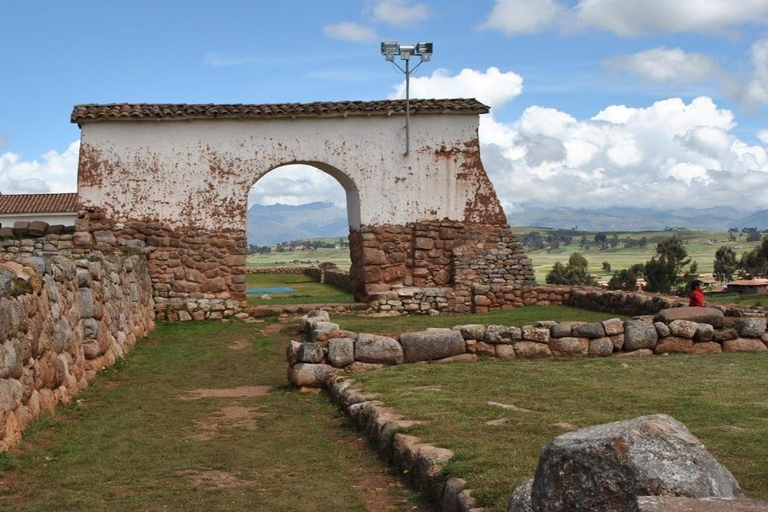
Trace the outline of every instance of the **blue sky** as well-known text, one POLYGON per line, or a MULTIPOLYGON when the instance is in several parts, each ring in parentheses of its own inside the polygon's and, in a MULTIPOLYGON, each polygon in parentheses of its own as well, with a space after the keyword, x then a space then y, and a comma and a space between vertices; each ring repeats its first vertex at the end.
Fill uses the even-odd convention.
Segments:
MULTIPOLYGON (((418 0, 310 1, 127 2, 61 1, 5 2, 0 37, 0 193, 74 190, 78 128, 68 122, 73 104, 84 103, 137 102, 160 103, 271 103, 396 97, 403 78, 379 55, 379 41, 434 42, 435 56, 414 75, 413 96, 476 96, 494 108, 481 124, 484 164, 507 210, 537 205, 599 206, 633 203, 639 206, 662 207, 679 203, 736 204, 751 209, 768 208, 768 0, 506 0, 469 2, 418 0)), ((340 200, 340 187, 327 177, 299 170, 281 177, 277 171, 260 181, 251 197, 261 202, 300 202, 318 199, 340 200), (273 189, 291 191, 278 196, 273 189)))

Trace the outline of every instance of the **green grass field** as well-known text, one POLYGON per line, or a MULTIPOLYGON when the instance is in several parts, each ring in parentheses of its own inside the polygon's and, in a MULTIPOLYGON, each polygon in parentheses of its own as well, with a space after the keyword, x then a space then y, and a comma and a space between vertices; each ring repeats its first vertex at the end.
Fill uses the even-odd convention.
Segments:
POLYGON ((389 510, 428 510, 410 498, 409 494, 342 418, 324 395, 301 394, 287 388, 284 357, 286 340, 297 335, 296 331, 260 330, 269 324, 207 322, 163 324, 115 366, 105 371, 68 405, 57 409, 55 418, 43 417, 34 423, 21 447, 0 457, 0 510, 7 512, 41 512, 45 511, 118 512, 155 511, 226 512, 267 511, 284 512, 325 511, 362 512, 370 510, 369 503, 377 503, 389 510))
POLYGON ((557 436, 575 428, 657 413, 666 413, 683 422, 736 477, 748 497, 768 499, 768 401, 763 390, 768 386, 768 356, 754 354, 725 354, 713 356, 662 356, 629 360, 616 358, 537 361, 527 360, 500 361, 495 359, 445 364, 404 365, 354 376, 364 391, 379 394, 378 400, 406 418, 425 422, 406 430, 427 443, 454 450, 455 456, 446 468, 448 474, 464 478, 486 511, 503 511, 514 487, 526 478, 533 478, 540 448, 557 436), (488 402, 513 405, 529 412, 512 411, 490 406, 488 402), (487 422, 506 419, 506 424, 492 425, 487 422))
MULTIPOLYGON (((563 246, 550 252, 543 250, 527 251, 533 262, 537 282, 544 284, 546 275, 557 261, 565 263, 573 252, 579 252, 588 259, 590 272, 602 280, 608 280, 614 271, 629 267, 637 263, 644 263, 654 256, 657 243, 676 234, 672 232, 661 231, 641 232, 615 232, 620 240, 629 237, 636 239, 647 237, 648 245, 643 248, 638 247, 626 248, 620 246, 615 249, 601 250, 594 245, 588 250, 580 250, 579 243, 582 235, 586 235, 589 241, 593 243, 595 233, 576 231, 572 232, 574 242, 568 246, 563 246), (605 260, 611 265, 611 273, 603 272, 602 265, 605 260)), ((676 233, 689 243, 684 246, 692 260, 698 262, 699 273, 712 273, 715 253, 720 246, 732 247, 738 256, 755 248, 760 242, 745 242, 746 235, 740 235, 735 242, 728 241, 728 233, 716 232, 684 231, 676 233)), ((275 267, 274 261, 291 261, 295 259, 326 261, 332 262, 345 269, 350 268, 349 250, 320 249, 315 251, 272 253, 264 255, 253 255, 248 257, 248 267, 275 267)), ((519 238, 532 231, 538 231, 543 234, 553 230, 548 228, 516 227, 512 231, 519 238)), ((287 263, 278 266, 305 266, 299 264, 287 263)), ((607 232, 609 238, 613 237, 614 232, 607 232)))
POLYGON ((264 288, 286 286, 293 288, 295 292, 279 293, 269 293, 271 299, 261 299, 261 294, 249 294, 247 301, 250 306, 269 305, 310 304, 325 304, 348 303, 355 302, 352 294, 329 285, 319 283, 307 274, 249 274, 246 279, 247 288, 264 288))

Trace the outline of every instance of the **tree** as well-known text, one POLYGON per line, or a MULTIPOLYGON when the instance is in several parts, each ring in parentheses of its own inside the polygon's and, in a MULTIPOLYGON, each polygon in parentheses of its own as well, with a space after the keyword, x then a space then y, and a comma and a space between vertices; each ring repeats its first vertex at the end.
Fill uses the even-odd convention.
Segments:
POLYGON ((602 270, 607 273, 611 271, 611 265, 608 261, 604 261, 602 264, 602 270))
POLYGON ((573 253, 570 257, 566 266, 560 262, 556 262, 552 269, 546 276, 546 283, 551 284, 576 285, 596 285, 596 279, 588 273, 588 261, 580 253, 573 253))
POLYGON ((755 242, 760 240, 761 238, 761 233, 758 231, 751 231, 747 234, 746 241, 747 242, 755 242))
POLYGON ((676 282, 678 274, 690 263, 686 250, 679 236, 673 236, 657 244, 656 253, 658 254, 645 264, 645 277, 648 284, 647 291, 669 293, 676 282))
POLYGON ((609 281, 608 286, 609 290, 620 290, 631 291, 636 289, 637 277, 631 269, 622 269, 621 271, 615 272, 609 281))
POLYGON ((728 281, 732 279, 738 267, 737 256, 733 248, 726 246, 722 246, 716 251, 714 263, 714 273, 718 279, 728 281))
POLYGON ((739 273, 745 277, 752 277, 768 275, 768 237, 764 237, 760 246, 747 253, 743 254, 739 262, 739 273))

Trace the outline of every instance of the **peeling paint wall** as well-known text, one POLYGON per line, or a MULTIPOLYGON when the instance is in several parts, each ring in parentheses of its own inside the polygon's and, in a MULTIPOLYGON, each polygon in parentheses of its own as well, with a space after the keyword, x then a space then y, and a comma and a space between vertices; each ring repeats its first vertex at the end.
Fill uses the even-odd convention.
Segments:
POLYGON ((175 226, 208 229, 242 229, 245 223, 248 190, 262 176, 274 168, 291 163, 309 163, 336 177, 347 192, 350 224, 354 228, 364 225, 403 224, 414 221, 443 219, 489 223, 504 223, 503 212, 481 164, 477 136, 477 115, 424 115, 413 117, 411 125, 411 155, 404 156, 403 117, 361 117, 318 119, 164 121, 160 122, 97 122, 83 124, 79 181, 79 194, 84 206, 96 208, 109 218, 118 221, 132 220, 163 221, 175 226))
POLYGON ((506 228, 504 213, 480 160, 477 115, 450 115, 422 114, 411 118, 411 155, 404 155, 404 117, 358 116, 329 118, 157 121, 107 121, 83 123, 78 183, 82 210, 75 238, 97 245, 110 237, 119 245, 136 240, 146 245, 155 298, 161 317, 212 318, 220 313, 208 307, 211 301, 221 301, 224 317, 235 313, 231 302, 245 304, 245 230, 249 187, 268 172, 282 165, 300 163, 310 164, 336 178, 346 191, 352 263, 350 274, 358 299, 399 285, 450 286, 454 275, 452 250, 473 238, 455 235, 452 230, 492 234, 506 228), (392 241, 391 233, 405 235, 392 241))

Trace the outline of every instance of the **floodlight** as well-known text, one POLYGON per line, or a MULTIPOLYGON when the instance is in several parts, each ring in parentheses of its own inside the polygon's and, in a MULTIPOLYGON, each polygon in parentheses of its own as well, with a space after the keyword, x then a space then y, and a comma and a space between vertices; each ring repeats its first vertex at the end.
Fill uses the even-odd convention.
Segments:
POLYGON ((396 42, 381 42, 381 53, 387 61, 392 62, 395 67, 405 74, 406 78, 406 85, 405 89, 406 97, 406 147, 405 154, 409 155, 409 121, 410 113, 409 82, 410 74, 418 68, 422 63, 430 60, 433 52, 433 43, 418 43, 414 45, 400 45, 396 42), (420 57, 420 62, 413 68, 410 67, 410 59, 415 55, 420 57), (405 69, 401 68, 394 60, 395 55, 399 55, 401 60, 405 61, 405 69))

